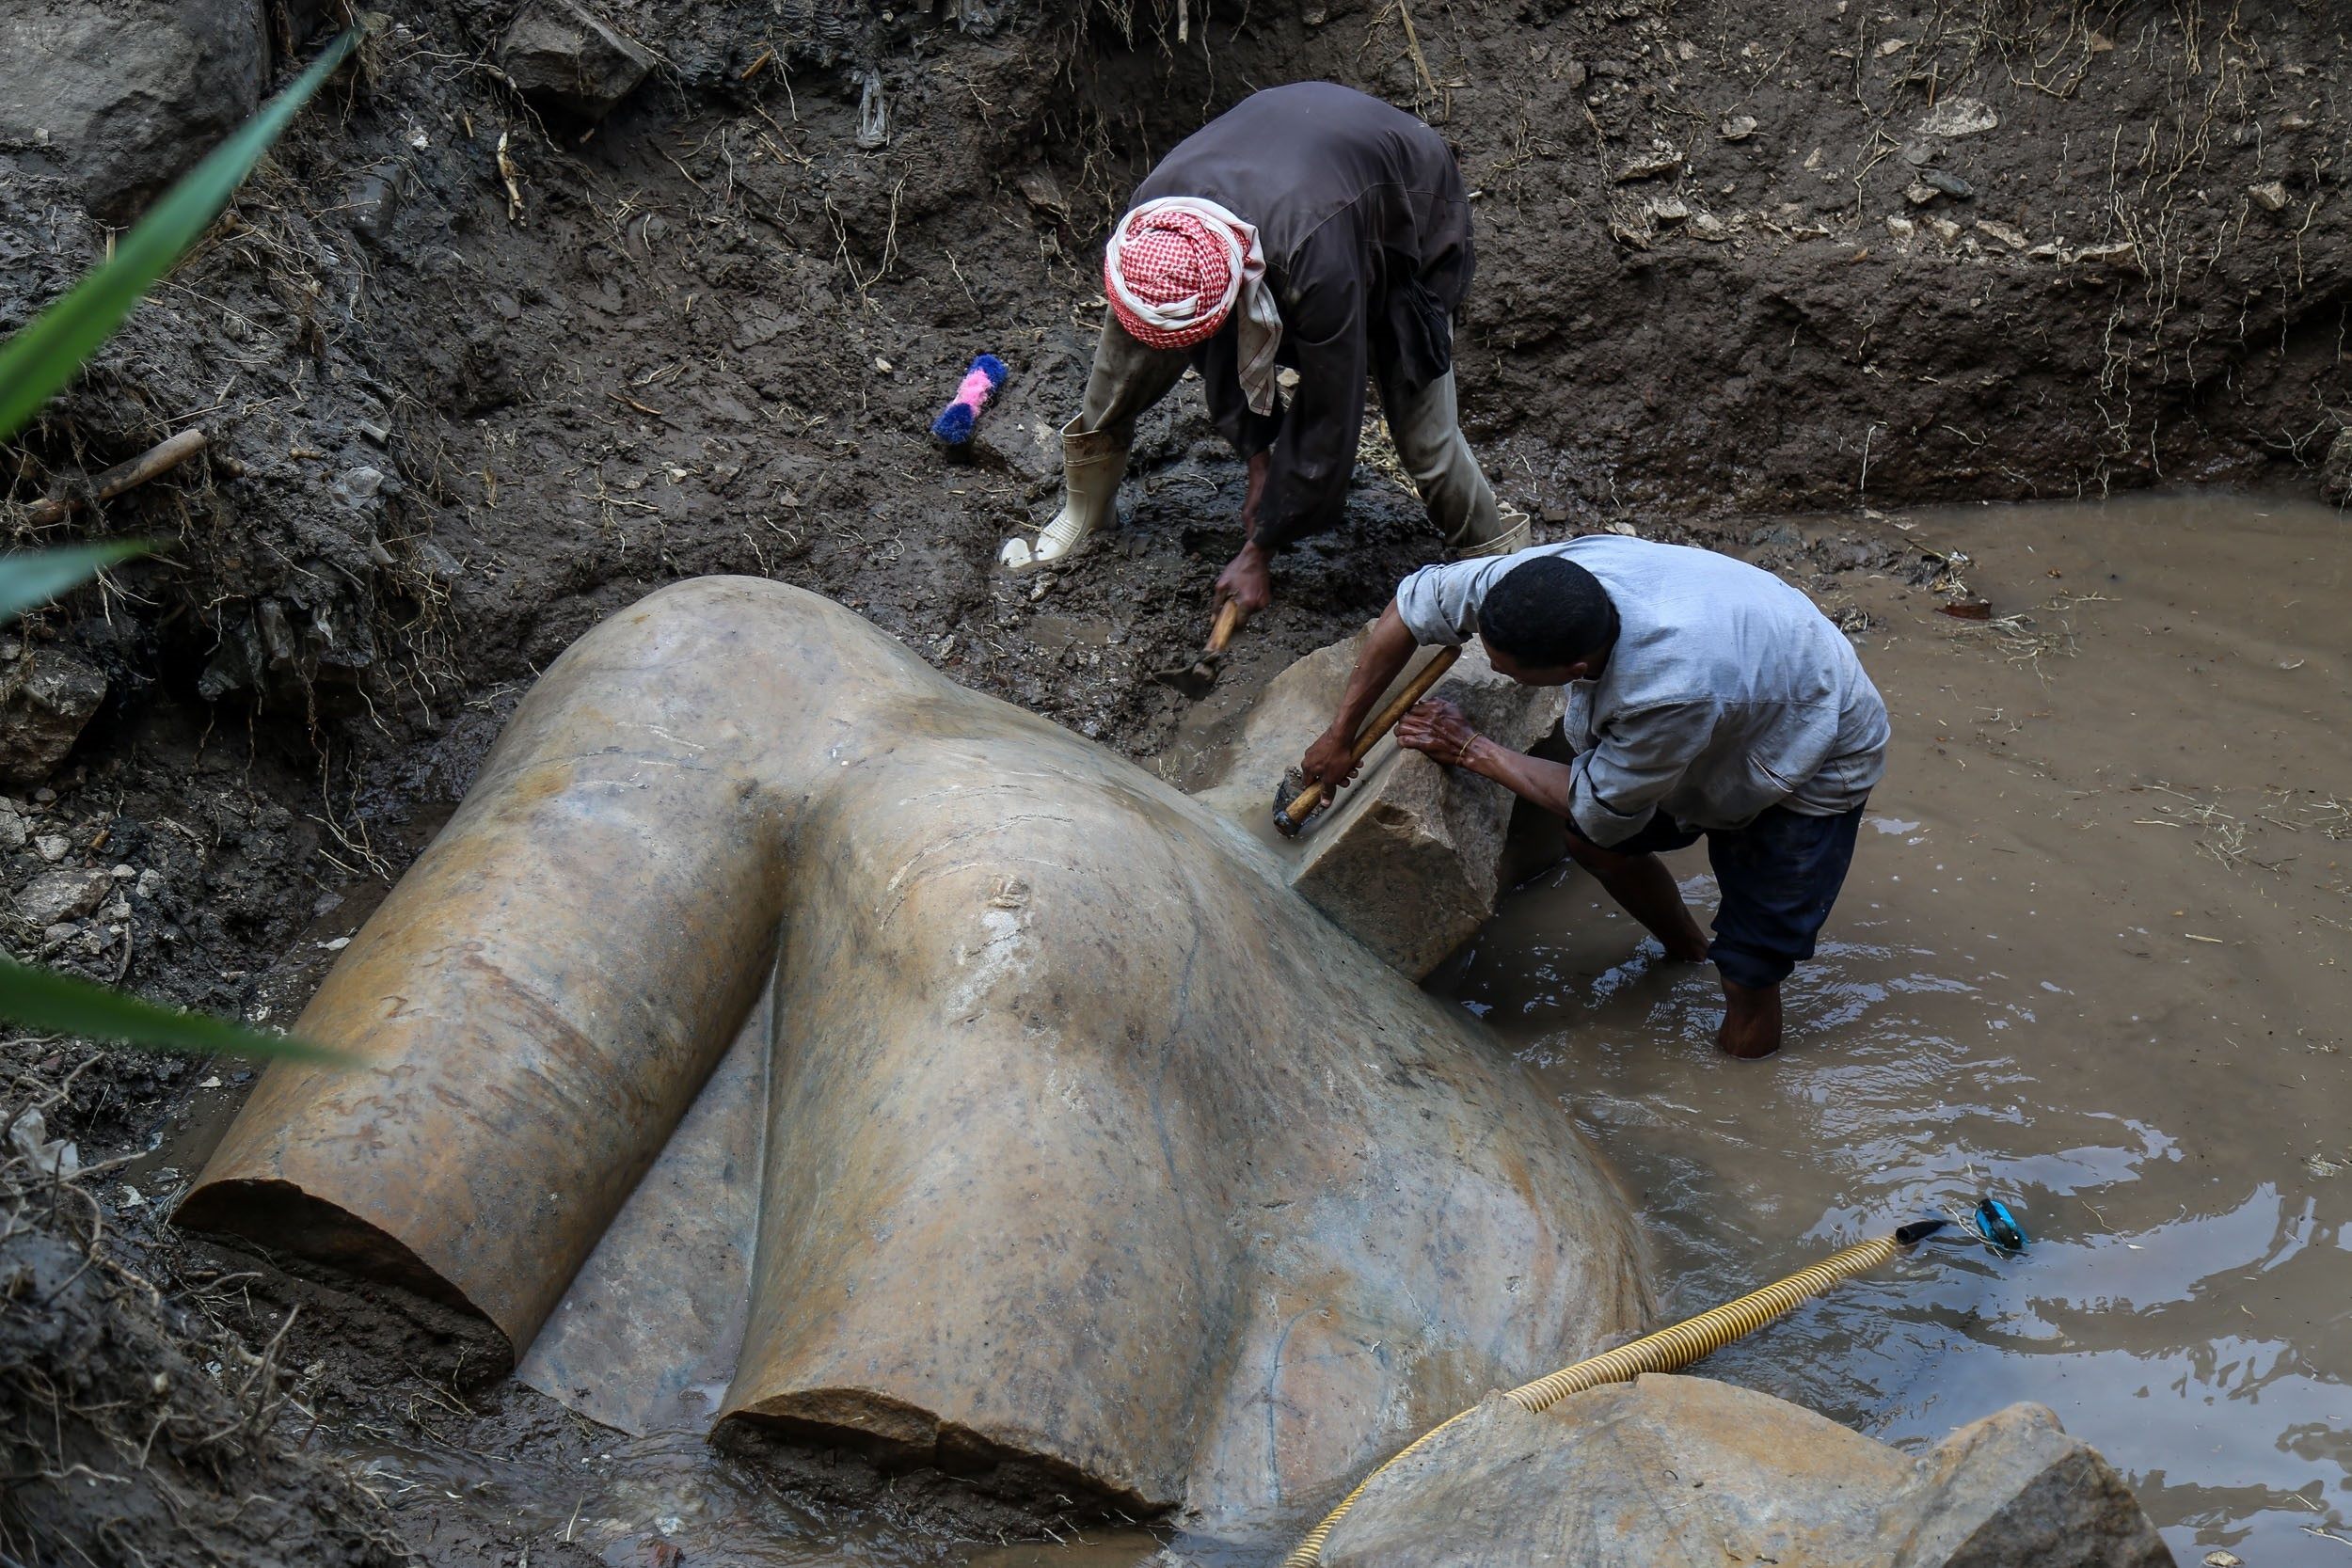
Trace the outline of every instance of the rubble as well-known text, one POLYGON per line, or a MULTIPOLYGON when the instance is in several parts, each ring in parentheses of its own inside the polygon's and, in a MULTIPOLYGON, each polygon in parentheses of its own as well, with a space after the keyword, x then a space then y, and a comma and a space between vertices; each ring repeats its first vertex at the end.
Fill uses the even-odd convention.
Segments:
POLYGON ((108 694, 104 673, 73 654, 54 646, 21 647, 16 657, 0 662, 0 782, 25 784, 43 780, 61 764, 108 694))
POLYGON ((90 211, 114 222, 126 221, 256 108, 268 62, 262 7, 247 0, 48 0, 40 6, 12 6, 0 20, 0 142, 35 149, 34 165, 62 175, 79 188, 90 211))
POLYGON ((531 0, 514 21, 499 47, 499 64, 520 91, 563 112, 586 120, 599 120, 644 80, 656 62, 650 53, 573 0, 531 0))

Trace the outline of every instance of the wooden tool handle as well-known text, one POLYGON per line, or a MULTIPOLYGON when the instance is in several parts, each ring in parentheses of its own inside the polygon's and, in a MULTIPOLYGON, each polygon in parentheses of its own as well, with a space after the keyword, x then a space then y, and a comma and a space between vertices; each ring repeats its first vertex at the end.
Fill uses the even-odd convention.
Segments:
MULTIPOLYGON (((1359 735, 1352 752, 1353 765, 1359 765, 1380 739, 1389 734, 1407 710, 1422 700, 1461 657, 1460 646, 1443 648, 1412 679, 1397 696, 1380 710, 1359 735)), ((1326 786, 1319 781, 1310 784, 1287 807, 1284 814, 1292 823, 1302 823, 1319 806, 1326 793, 1326 786)))
POLYGON ((1461 657, 1461 647, 1454 646, 1441 649, 1389 705, 1380 710, 1358 737, 1353 750, 1353 760, 1359 765, 1377 742, 1391 731, 1409 709, 1419 703, 1461 657))
POLYGON ((1247 617, 1238 601, 1229 598, 1221 606, 1206 645, 1206 653, 1211 656, 1221 654, 1247 617))
MULTIPOLYGON (((96 475, 88 483, 88 488, 101 500, 111 500, 127 490, 151 481, 206 449, 208 441, 202 430, 191 429, 173 436, 138 456, 96 475)), ((26 520, 29 526, 47 526, 65 519, 82 504, 79 497, 61 499, 43 499, 34 502, 28 510, 26 520)))

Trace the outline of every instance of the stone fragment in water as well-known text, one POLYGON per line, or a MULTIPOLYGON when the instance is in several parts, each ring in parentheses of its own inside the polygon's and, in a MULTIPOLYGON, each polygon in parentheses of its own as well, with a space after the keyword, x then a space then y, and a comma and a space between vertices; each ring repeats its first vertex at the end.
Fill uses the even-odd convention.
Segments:
POLYGON ((2157 1568, 2172 1560, 2123 1481, 2092 1448, 2066 1434, 2046 1407, 2018 1403, 1961 1430, 1916 1460, 1772 1397, 1697 1377, 1652 1374, 1572 1396, 1539 1416, 1494 1395, 1466 1419, 1375 1481, 1329 1537, 1321 1558, 1327 1568, 1517 1568, 1520 1563, 1803 1563, 1807 1568, 1996 1568, 2061 1561, 2073 1568, 2157 1568))
POLYGON ((498 48, 499 64, 520 92, 585 120, 600 119, 644 79, 655 62, 652 55, 574 0, 530 0, 515 19, 498 48))
MULTIPOLYGON (((1278 844, 1291 886, 1387 963, 1416 980, 1423 977, 1491 916, 1499 892, 1498 872, 1515 798, 1499 784, 1397 747, 1392 737, 1378 743, 1355 784, 1297 839, 1278 844)), ((1273 788, 1329 721, 1362 642, 1360 635, 1308 655, 1275 678, 1248 717, 1222 774, 1197 796, 1252 837, 1269 836, 1273 788)), ((1559 689, 1524 687, 1494 672, 1474 641, 1432 694, 1459 705, 1474 726, 1501 745, 1525 751, 1557 727, 1566 704, 1559 689)))

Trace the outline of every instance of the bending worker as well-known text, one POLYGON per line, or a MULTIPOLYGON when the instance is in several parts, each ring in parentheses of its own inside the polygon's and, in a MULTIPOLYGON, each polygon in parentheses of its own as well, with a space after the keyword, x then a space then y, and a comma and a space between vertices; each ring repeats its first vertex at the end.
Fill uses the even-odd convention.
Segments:
POLYGON ((1216 581, 1217 594, 1254 612, 1271 600, 1271 555, 1340 518, 1354 466, 1370 376, 1376 377, 1393 442, 1449 547, 1463 554, 1505 550, 1526 541, 1525 518, 1504 517, 1458 426, 1451 328, 1473 275, 1468 193, 1446 142, 1415 117, 1332 83, 1302 83, 1259 91, 1178 145, 1140 185, 1106 246, 1104 290, 1110 305, 1079 416, 1064 428, 1066 502, 1036 541, 1007 540, 999 562, 1014 572, 1070 561, 1111 517, 1137 418, 1175 386, 1188 363, 1199 368, 1214 422, 1248 466, 1241 549, 1216 581), (1277 370, 1287 365, 1299 378, 1287 410, 1277 396, 1277 370))
POLYGON ((1451 703, 1424 700, 1398 723, 1398 743, 1495 781, 1565 819, 1569 854, 1677 960, 1714 959, 1727 1004, 1717 1044, 1736 1057, 1766 1056, 1781 1043, 1780 981, 1810 956, 1849 867, 1866 799, 1883 773, 1889 726, 1884 705, 1847 640, 1802 593, 1765 571, 1709 551, 1601 534, 1492 559, 1427 567, 1406 578, 1368 638, 1332 725, 1305 753, 1304 773, 1336 787, 1349 775, 1352 736, 1419 643, 1458 645, 1476 633, 1494 669, 1523 684, 1570 688, 1564 733, 1575 758, 1565 764, 1532 757, 1481 736, 1451 703), (1658 855, 1704 838, 1721 894, 1709 944, 1658 855))

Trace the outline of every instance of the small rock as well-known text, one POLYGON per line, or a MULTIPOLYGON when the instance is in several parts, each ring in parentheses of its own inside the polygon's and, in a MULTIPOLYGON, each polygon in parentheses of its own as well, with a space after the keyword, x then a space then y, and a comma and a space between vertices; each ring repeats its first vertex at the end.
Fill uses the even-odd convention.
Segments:
POLYGON ((1920 181, 1936 191, 1959 200, 1970 200, 1976 194, 1972 185, 1958 175, 1943 169, 1931 168, 1921 172, 1920 181))
POLYGON ((437 582, 445 583, 456 580, 466 576, 466 567, 452 554, 434 541, 424 540, 417 546, 420 561, 428 576, 437 582))
POLYGON ((110 876, 117 880, 132 880, 137 876, 136 869, 127 864, 119 863, 111 869, 110 876))
POLYGON ((56 770, 107 695, 107 679, 99 670, 62 649, 44 647, 30 650, 0 671, 0 779, 35 781, 56 770))
POLYGON ((37 146, 34 167, 70 180, 95 214, 125 222, 253 112, 268 76, 270 51, 262 7, 250 0, 45 0, 40 6, 12 5, 0 11, 0 144, 37 146))
POLYGON ((1757 129, 1758 122, 1753 116, 1740 115, 1724 119, 1719 126, 1719 137, 1727 142, 1739 142, 1750 138, 1757 129))
POLYGON ((2202 1560, 2207 1568, 2243 1568, 2244 1560, 2229 1550, 2217 1549, 2206 1554, 2202 1560))
POLYGON ((1920 181, 1915 181, 1907 185, 1903 193, 1905 199, 1914 206, 1925 206, 1936 200, 1941 193, 1933 187, 1920 181))
POLYGON ((104 899, 113 883, 105 872, 95 868, 59 868, 42 873, 15 895, 15 911, 28 923, 46 927, 89 914, 104 899))
POLYGON ((34 841, 37 853, 45 862, 55 864, 62 861, 70 850, 70 842, 62 835, 42 835, 34 841))
POLYGON ((8 1127, 8 1136, 17 1153, 30 1161, 36 1169, 60 1177, 71 1178, 79 1172, 78 1147, 72 1140, 49 1140, 43 1113, 37 1109, 27 1109, 17 1114, 8 1127))
POLYGON ((1888 233, 1897 240, 1907 241, 1915 236, 1917 226, 1910 219, 1896 215, 1889 215, 1884 221, 1888 233))
POLYGON ((1972 97, 1958 96, 1943 100, 1916 123, 1915 131, 1920 135, 1954 139, 1990 132, 2000 124, 1997 114, 1982 101, 1972 97))
POLYGON ((499 64, 519 90, 559 110, 591 121, 601 119, 645 78, 655 62, 651 54, 572 0, 528 0, 499 46, 499 64))
POLYGON ((1633 153, 1616 171, 1613 179, 1619 183, 1630 182, 1675 173, 1683 166, 1682 153, 1671 144, 1661 140, 1654 140, 1646 151, 1633 153))
MULTIPOLYGON (((401 206, 402 195, 400 165, 387 162, 362 168, 346 182, 342 194, 343 215, 355 234, 373 246, 381 247, 389 242, 401 206)), ((359 427, 365 434, 370 428, 363 420, 359 427)), ((371 436, 381 445, 382 436, 371 436)))
POLYGON ((0 850, 11 850, 23 848, 28 841, 30 833, 29 823, 17 810, 0 807, 0 850))
POLYGON ((71 923, 59 923, 44 928, 42 941, 44 950, 56 948, 73 939, 79 932, 79 927, 71 923))
POLYGON ((2248 193, 2256 204, 2267 212, 2276 213, 2282 211, 2289 203, 2289 194, 2281 182, 2272 181, 2248 186, 2248 193))
POLYGON ((2289 113, 2281 118, 2279 123, 2279 128, 2281 133, 2295 133, 2310 129, 2313 123, 2311 119, 2301 113, 2289 113))
POLYGON ((1731 238, 1731 229, 1711 213, 1701 212, 1691 220, 1689 230, 1694 238, 1712 243, 1722 243, 1731 238))
POLYGON ((2321 487, 2324 498, 2335 502, 2352 504, 2352 427, 2338 430, 2321 463, 2321 487))
POLYGON ((1930 215, 1921 219, 1925 226, 1942 245, 1952 245, 1960 239, 1962 231, 1957 222, 1939 216, 1930 215))
POLYGON ((1906 164, 1915 168, 1926 168, 1934 163, 1938 150, 1932 144, 1923 141, 1916 141, 1904 145, 1900 155, 1906 164))
POLYGON ((1994 220, 1979 219, 1975 224, 1976 229, 2014 250, 2022 251, 2027 248, 2031 242, 2022 231, 1994 220))
POLYGON ((1068 199, 1057 179, 1050 170, 1041 166, 1021 176, 1016 183, 1025 200, 1037 211, 1058 219, 1067 219, 1070 214, 1068 199))
POLYGON ((152 900, 161 895, 165 886, 165 879, 160 872, 151 868, 141 871, 137 878, 135 889, 136 895, 143 899, 152 900))
POLYGON ((2073 253, 2067 260, 2076 263, 2105 264, 2123 266, 2138 271, 2137 246, 2133 242, 2123 241, 2103 245, 2087 247, 2073 253))
POLYGON ((1690 218, 1691 210, 1679 197, 1668 196, 1651 199, 1646 205, 1646 210, 1654 220, 1662 226, 1678 224, 1690 218))
POLYGON ((381 470, 370 466, 363 466, 350 470, 340 478, 336 486, 342 498, 348 502, 355 504, 374 499, 384 487, 385 476, 381 470))

